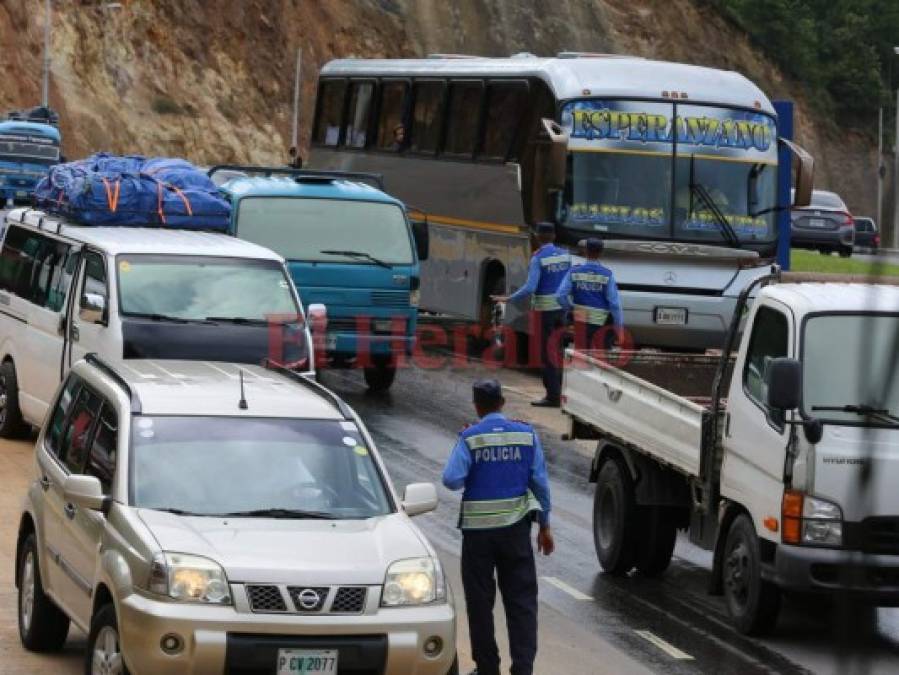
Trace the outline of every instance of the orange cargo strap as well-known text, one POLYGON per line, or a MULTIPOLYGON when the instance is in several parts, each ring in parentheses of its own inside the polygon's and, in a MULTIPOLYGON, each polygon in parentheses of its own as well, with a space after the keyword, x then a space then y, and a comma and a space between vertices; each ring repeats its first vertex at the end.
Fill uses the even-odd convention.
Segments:
POLYGON ((115 214, 120 194, 120 180, 116 178, 114 191, 111 189, 109 182, 104 176, 102 180, 105 188, 109 210, 115 214))
POLYGON ((163 208, 163 195, 162 193, 163 187, 161 182, 157 182, 158 211, 158 214, 162 223, 162 224, 166 224, 166 221, 163 208))
POLYGON ((180 197, 184 204, 187 212, 189 216, 193 215, 191 206, 189 200, 183 192, 178 188, 172 185, 166 186, 169 187, 180 197))

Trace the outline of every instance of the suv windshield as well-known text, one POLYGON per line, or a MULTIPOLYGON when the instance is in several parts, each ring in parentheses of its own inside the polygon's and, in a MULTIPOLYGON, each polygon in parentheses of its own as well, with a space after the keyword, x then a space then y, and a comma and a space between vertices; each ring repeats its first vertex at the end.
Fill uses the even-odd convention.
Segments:
POLYGON ((835 424, 878 424, 896 425, 887 417, 899 415, 899 380, 893 376, 895 371, 894 354, 899 336, 899 314, 826 314, 814 316, 806 321, 803 338, 803 404, 805 413, 835 424), (862 411, 854 410, 832 410, 851 406, 862 411), (876 416, 865 415, 864 411, 877 411, 876 416), (841 353, 845 358, 833 358, 841 353))
POLYGON ((298 317, 300 312, 284 269, 277 261, 188 256, 134 255, 118 255, 117 268, 121 314, 201 321, 213 318, 224 320, 230 319, 260 322, 298 317))
POLYGON ((382 478, 360 432, 353 423, 335 420, 166 416, 135 416, 133 420, 131 494, 134 507, 201 515, 261 515, 268 511, 275 517, 323 517, 341 519, 362 519, 391 513, 391 507, 382 478))
POLYGON ((411 236, 404 213, 397 204, 333 199, 251 197, 240 200, 237 223, 237 235, 242 239, 270 248, 290 261, 312 261, 371 264, 408 265, 414 262, 411 236))
POLYGON ((569 102, 562 111, 562 122, 569 134, 569 173, 559 220, 569 228, 625 237, 663 239, 738 246, 744 243, 770 244, 776 240, 776 195, 777 153, 775 120, 762 113, 720 107, 652 102, 589 99, 569 102))

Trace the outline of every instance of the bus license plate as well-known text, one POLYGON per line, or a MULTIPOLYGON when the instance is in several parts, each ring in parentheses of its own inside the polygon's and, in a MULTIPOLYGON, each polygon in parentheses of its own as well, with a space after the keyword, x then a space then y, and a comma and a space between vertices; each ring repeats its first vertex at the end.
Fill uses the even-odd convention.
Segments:
POLYGON ((687 308, 657 307, 656 306, 654 320, 656 324, 667 325, 687 325, 687 308))
POLYGON ((338 650, 311 650, 289 649, 278 649, 277 675, 317 674, 336 675, 338 671, 338 650))

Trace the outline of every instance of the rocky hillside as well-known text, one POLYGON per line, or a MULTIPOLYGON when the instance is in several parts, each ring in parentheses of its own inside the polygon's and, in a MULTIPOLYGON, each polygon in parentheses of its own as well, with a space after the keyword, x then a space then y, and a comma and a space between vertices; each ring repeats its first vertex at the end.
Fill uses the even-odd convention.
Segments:
MULTIPOLYGON (((835 127, 817 115, 797 83, 790 81, 742 35, 707 6, 694 0, 499 0, 157 0, 54 0, 51 105, 60 112, 66 154, 72 158, 97 150, 185 155, 199 162, 240 161, 283 164, 290 141, 290 111, 296 48, 303 49, 301 136, 308 138, 317 68, 336 56, 414 56, 439 51, 503 56, 520 50, 549 55, 564 49, 626 53, 733 69, 755 80, 772 97, 791 98, 797 102, 799 140, 818 158, 818 186, 838 188, 856 212, 874 213, 876 156, 870 139, 835 127)), ((0 110, 35 105, 39 98, 44 4, 38 0, 1 0, 0 5, 0 110)))

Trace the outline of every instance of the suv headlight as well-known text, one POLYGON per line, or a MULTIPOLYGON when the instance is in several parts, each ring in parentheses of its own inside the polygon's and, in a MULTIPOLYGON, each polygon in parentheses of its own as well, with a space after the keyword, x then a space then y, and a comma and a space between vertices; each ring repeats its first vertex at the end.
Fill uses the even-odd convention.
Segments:
POLYGON ((159 553, 152 562, 149 583, 149 590, 160 595, 165 595, 177 601, 230 605, 231 600, 229 583, 222 567, 208 558, 192 555, 176 553, 159 553))
POLYGON ((393 563, 388 568, 382 593, 381 605, 385 607, 420 605, 443 601, 446 597, 445 579, 440 562, 433 558, 428 557, 402 560, 393 563))
POLYGON ((783 522, 783 543, 813 546, 838 547, 843 544, 842 529, 842 511, 839 505, 827 500, 788 490, 784 495, 782 512, 783 522))

